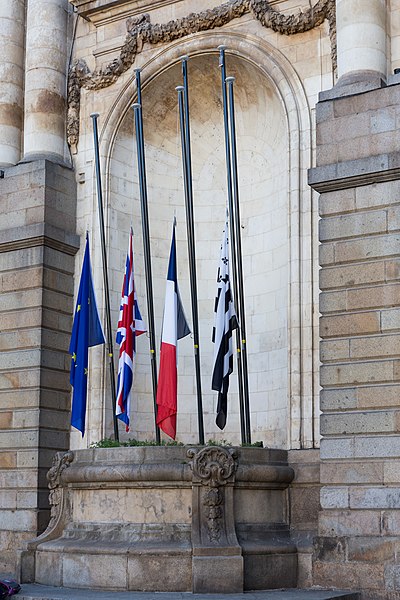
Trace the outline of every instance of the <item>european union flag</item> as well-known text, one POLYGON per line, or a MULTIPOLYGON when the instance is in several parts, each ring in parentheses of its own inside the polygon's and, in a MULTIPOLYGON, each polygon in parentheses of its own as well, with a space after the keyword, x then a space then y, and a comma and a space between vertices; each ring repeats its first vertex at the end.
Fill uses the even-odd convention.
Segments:
POLYGON ((106 343, 98 313, 93 284, 90 261, 88 234, 86 240, 86 245, 78 294, 69 350, 72 358, 71 363, 70 382, 73 387, 73 393, 71 423, 73 427, 81 431, 84 437, 87 394, 88 360, 88 347, 106 343))

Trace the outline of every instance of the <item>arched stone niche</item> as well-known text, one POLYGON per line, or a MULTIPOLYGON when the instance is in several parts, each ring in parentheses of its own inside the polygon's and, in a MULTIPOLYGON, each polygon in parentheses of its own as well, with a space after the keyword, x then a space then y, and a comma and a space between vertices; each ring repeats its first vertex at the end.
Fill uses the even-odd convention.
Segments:
MULTIPOLYGON (((210 388, 213 347, 211 341, 216 276, 226 200, 226 174, 220 73, 216 48, 223 42, 227 47, 227 74, 236 76, 235 97, 248 351, 252 438, 272 447, 310 447, 313 443, 312 364, 304 370, 304 356, 311 358, 312 338, 311 304, 311 207, 305 179, 306 170, 310 165, 310 134, 309 111, 301 85, 289 64, 276 50, 258 39, 236 34, 200 34, 189 41, 169 45, 145 65, 142 72, 144 125, 157 342, 160 336, 172 219, 176 214, 179 280, 184 307, 191 323, 189 275, 176 86, 182 82, 179 57, 184 53, 190 54, 189 71, 192 155, 203 398, 206 439, 214 438, 240 442, 240 432, 236 373, 231 377, 227 426, 221 434, 215 424, 216 395, 210 388)), ((134 73, 105 122, 101 136, 107 164, 106 209, 109 230, 112 307, 118 306, 129 228, 132 223, 135 233, 135 269, 137 289, 142 312, 147 314, 135 138, 131 105, 135 98, 134 73)), ((191 444, 198 438, 192 338, 179 342, 178 439, 191 444)), ((138 339, 131 436, 142 438, 152 436, 154 425, 148 339, 138 339)), ((113 322, 119 318, 114 310, 113 322)))

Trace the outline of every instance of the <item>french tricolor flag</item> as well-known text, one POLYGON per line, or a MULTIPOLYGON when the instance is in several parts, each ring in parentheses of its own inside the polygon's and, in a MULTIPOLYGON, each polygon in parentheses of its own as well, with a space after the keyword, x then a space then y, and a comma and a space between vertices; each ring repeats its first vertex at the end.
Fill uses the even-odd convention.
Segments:
POLYGON ((180 297, 177 279, 177 267, 176 254, 175 231, 176 222, 174 221, 168 271, 161 341, 160 365, 156 400, 157 406, 157 425, 169 436, 175 440, 176 434, 177 396, 177 341, 188 335, 190 331, 184 312, 180 297))

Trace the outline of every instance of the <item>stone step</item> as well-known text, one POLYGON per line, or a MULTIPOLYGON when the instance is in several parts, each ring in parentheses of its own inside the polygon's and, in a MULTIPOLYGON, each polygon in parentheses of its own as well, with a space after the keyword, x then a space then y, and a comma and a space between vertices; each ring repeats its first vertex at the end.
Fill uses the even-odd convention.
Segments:
POLYGON ((319 589, 307 590, 295 589, 247 592, 238 594, 195 594, 180 592, 131 592, 88 590, 44 586, 36 584, 23 584, 20 592, 15 600, 220 600, 224 598, 231 600, 345 600, 359 600, 359 594, 355 592, 334 590, 323 590, 319 589))

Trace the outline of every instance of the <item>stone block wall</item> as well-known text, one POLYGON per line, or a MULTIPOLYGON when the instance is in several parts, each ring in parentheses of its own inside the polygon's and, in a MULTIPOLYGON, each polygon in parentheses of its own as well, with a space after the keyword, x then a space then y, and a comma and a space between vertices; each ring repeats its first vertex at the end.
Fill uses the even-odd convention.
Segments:
POLYGON ((400 596, 400 569, 397 559, 400 517, 400 435, 400 307, 400 140, 398 136, 400 85, 390 86, 344 97, 328 96, 317 105, 317 167, 310 172, 310 184, 320 193, 320 274, 321 398, 321 509, 314 559, 314 584, 363 590, 362 599, 394 599, 400 596))
POLYGON ((42 160, 6 169, 0 183, 0 196, 2 208, 0 231, 0 487, 0 572, 12 574, 16 572, 17 552, 24 539, 30 539, 46 526, 48 519, 48 493, 46 477, 55 450, 68 449, 70 399, 68 346, 72 322, 74 282, 74 257, 79 241, 75 234, 76 186, 72 171, 64 167, 42 160))
POLYGON ((297 584, 299 588, 307 588, 313 586, 312 572, 313 539, 317 533, 318 525, 318 516, 320 508, 320 454, 319 449, 308 449, 306 450, 289 450, 288 455, 288 461, 294 472, 294 478, 288 489, 288 516, 290 524, 292 539, 297 543, 297 551, 298 573, 297 584))

